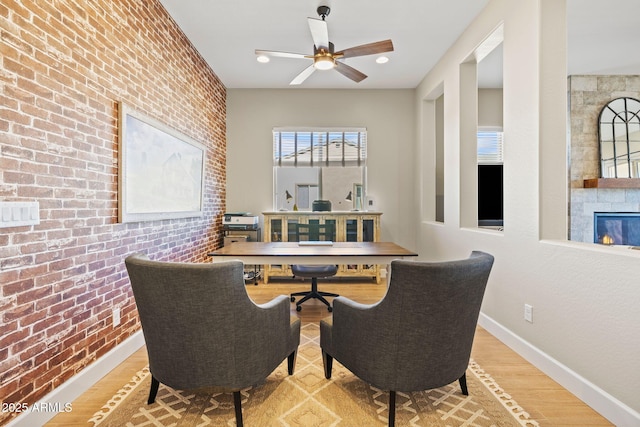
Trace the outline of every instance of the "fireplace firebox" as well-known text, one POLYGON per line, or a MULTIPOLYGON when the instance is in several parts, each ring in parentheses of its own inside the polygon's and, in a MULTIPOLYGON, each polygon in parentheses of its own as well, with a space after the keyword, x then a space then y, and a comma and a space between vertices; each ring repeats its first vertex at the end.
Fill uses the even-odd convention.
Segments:
POLYGON ((594 242, 609 245, 619 245, 640 246, 640 212, 594 212, 594 242))

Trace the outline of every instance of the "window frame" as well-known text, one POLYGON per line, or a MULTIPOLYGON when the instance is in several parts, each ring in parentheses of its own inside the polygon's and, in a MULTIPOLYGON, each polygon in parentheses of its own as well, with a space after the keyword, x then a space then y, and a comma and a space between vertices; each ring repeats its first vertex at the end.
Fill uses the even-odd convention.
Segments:
POLYGON ((351 188, 352 183, 348 183, 349 189, 342 195, 340 176, 346 173, 355 181, 352 171, 347 173, 347 169, 359 169, 360 178, 358 183, 362 188, 362 197, 359 203, 364 206, 364 194, 366 194, 367 129, 362 127, 274 127, 272 131, 273 189, 273 202, 274 210, 288 210, 292 206, 301 211, 312 210, 311 201, 308 208, 301 206, 298 199, 298 185, 309 186, 317 186, 319 199, 333 199, 333 210, 351 210, 353 204, 344 199, 351 188), (343 173, 335 175, 325 175, 334 168, 345 168, 343 173), (282 198, 293 189, 293 200, 282 198), (299 171, 293 169, 298 167, 299 171), (336 179, 340 182, 336 184, 336 179))

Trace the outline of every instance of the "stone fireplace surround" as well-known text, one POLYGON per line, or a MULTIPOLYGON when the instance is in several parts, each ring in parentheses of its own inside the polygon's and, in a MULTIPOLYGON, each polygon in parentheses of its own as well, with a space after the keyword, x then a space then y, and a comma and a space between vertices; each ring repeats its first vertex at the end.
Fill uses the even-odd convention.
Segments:
POLYGON ((568 86, 569 90, 570 144, 570 173, 569 240, 594 243, 594 212, 640 212, 640 188, 584 188, 584 180, 600 178, 598 139, 598 116, 603 106, 613 99, 626 96, 640 99, 640 75, 580 75, 569 77, 568 86))
POLYGON ((636 189, 612 189, 590 188, 585 189, 571 188, 571 202, 570 209, 571 215, 570 240, 592 243, 594 242, 594 212, 640 212, 640 190, 636 189))

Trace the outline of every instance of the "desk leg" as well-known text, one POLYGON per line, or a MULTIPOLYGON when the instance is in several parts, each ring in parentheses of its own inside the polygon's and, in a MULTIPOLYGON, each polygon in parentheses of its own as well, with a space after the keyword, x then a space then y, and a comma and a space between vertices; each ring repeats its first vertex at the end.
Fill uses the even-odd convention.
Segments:
POLYGON ((254 285, 257 286, 258 284, 258 265, 254 264, 254 271, 253 269, 254 275, 254 285))

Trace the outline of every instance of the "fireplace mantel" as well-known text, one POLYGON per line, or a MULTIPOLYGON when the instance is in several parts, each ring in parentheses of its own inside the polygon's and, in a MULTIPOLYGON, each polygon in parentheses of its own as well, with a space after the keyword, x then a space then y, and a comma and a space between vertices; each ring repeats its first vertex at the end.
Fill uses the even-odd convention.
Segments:
POLYGON ((584 179, 584 188, 607 188, 630 189, 640 189, 640 178, 599 178, 595 179, 584 179))

